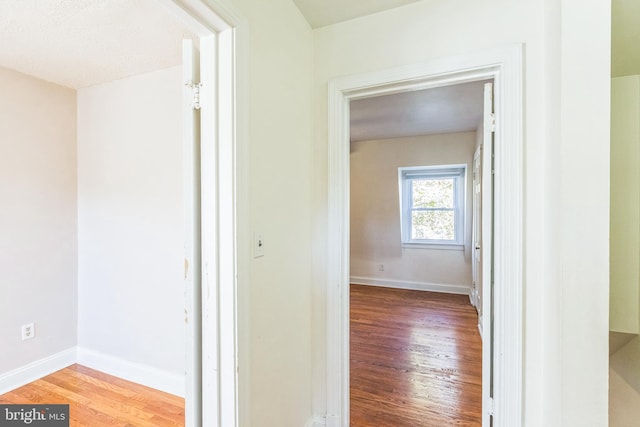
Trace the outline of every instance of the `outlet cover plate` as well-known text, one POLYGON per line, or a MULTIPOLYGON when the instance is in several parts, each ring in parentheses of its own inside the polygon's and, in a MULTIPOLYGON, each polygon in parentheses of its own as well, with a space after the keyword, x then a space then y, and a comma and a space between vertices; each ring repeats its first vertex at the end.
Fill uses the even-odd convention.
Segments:
POLYGON ((26 340, 31 339, 35 337, 35 326, 33 322, 28 324, 22 325, 21 330, 21 336, 23 341, 26 340))

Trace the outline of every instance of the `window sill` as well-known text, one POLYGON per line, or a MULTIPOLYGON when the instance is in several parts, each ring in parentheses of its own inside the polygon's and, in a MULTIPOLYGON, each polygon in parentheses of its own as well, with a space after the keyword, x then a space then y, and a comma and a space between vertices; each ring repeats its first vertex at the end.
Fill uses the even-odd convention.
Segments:
POLYGON ((402 245, 403 248, 418 249, 452 250, 456 250, 463 251, 465 248, 464 244, 452 243, 423 243, 403 242, 402 245))

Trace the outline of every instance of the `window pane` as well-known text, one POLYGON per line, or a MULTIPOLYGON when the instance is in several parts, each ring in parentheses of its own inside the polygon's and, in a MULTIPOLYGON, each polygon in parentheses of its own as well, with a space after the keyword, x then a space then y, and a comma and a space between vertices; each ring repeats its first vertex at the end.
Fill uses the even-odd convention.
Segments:
POLYGON ((455 240, 454 225, 454 211, 416 211, 412 212, 412 239, 447 240, 455 240))
POLYGON ((442 179, 417 179, 412 181, 412 186, 413 208, 454 208, 454 178, 444 178, 442 179))

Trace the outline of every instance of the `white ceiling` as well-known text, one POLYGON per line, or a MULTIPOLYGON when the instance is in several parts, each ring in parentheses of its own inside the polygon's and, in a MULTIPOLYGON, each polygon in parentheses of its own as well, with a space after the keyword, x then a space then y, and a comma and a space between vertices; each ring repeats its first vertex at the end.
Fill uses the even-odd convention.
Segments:
POLYGON ((476 130, 483 116, 483 88, 485 81, 428 89, 369 98, 352 101, 350 107, 350 117, 351 141, 361 141, 467 131, 476 130))
POLYGON ((420 0, 293 0, 310 25, 315 28, 333 24, 355 18, 379 12, 415 2, 420 0))
POLYGON ((8 68, 68 87, 79 88, 181 64, 181 39, 192 35, 164 7, 154 0, 0 0, 0 66, 8 68))

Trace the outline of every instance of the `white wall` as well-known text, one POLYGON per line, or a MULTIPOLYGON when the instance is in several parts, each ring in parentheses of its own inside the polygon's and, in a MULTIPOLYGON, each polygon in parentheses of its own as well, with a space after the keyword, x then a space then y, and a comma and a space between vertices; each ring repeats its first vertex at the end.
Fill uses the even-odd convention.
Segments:
POLYGON ((525 111, 524 194, 525 219, 524 275, 524 402, 525 426, 606 426, 607 414, 608 224, 609 77, 610 1, 549 0, 525 1, 492 0, 483 2, 465 0, 444 2, 425 0, 386 12, 315 30, 315 67, 314 230, 314 412, 321 414, 325 411, 325 320, 327 183, 327 83, 331 78, 399 66, 516 43, 525 43, 525 111))
POLYGON ((248 257, 239 260, 239 292, 241 412, 241 426, 298 427, 305 425, 311 414, 311 171, 313 45, 311 29, 291 0, 229 0, 245 18, 239 40, 239 55, 241 79, 240 105, 241 146, 239 151, 240 193, 239 253, 248 257), (265 257, 253 259, 251 255, 251 235, 253 231, 262 233, 265 257))
POLYGON ((182 102, 181 67, 175 67, 78 90, 78 286, 79 290, 78 345, 82 348, 130 362, 141 363, 168 373, 183 375, 184 371, 183 207, 182 142, 181 106, 182 102))
POLYGON ((469 292, 472 284, 471 269, 471 249, 472 161, 476 140, 476 132, 464 132, 406 138, 352 142, 350 154, 350 224, 350 276, 365 281, 369 278, 400 285, 404 282, 416 282, 426 289, 431 285, 452 285, 451 289, 460 293, 461 288, 469 292), (444 165, 449 164, 467 164, 464 250, 403 248, 401 239, 398 174, 398 167, 444 165), (384 264, 384 271, 379 271, 379 264, 384 264))
POLYGON ((76 263, 77 240, 76 217, 76 100, 75 91, 0 67, 0 183, 0 284, 0 374, 10 371, 74 346, 76 342, 77 294, 76 263), (28 341, 21 341, 21 324, 35 321, 36 337, 28 341))
POLYGON ((609 190, 611 50, 611 2, 607 0, 592 0, 587 3, 577 0, 562 0, 560 14, 560 123, 559 146, 549 153, 559 157, 560 204, 553 211, 553 221, 557 221, 558 242, 552 241, 547 248, 557 252, 559 279, 554 290, 561 293, 558 300, 561 316, 561 332, 545 339, 544 344, 555 339, 561 343, 561 425, 566 426, 578 425, 593 426, 606 425, 608 404, 608 359, 609 267, 609 190))

